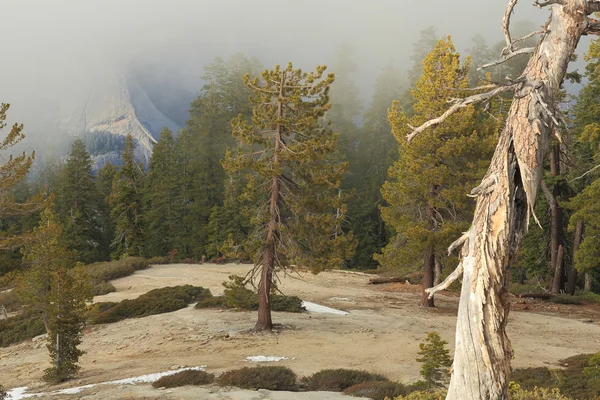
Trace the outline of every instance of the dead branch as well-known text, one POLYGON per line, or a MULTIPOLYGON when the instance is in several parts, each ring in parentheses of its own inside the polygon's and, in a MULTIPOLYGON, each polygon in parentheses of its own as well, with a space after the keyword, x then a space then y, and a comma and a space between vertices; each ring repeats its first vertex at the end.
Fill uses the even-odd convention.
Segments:
POLYGON ((558 206, 556 200, 553 195, 549 190, 543 179, 542 178, 540 186, 545 196, 547 201, 551 208, 555 208, 558 206))
POLYGON ((513 42, 511 38, 510 31, 510 19, 518 0, 510 0, 505 10, 502 25, 502 29, 503 29, 506 41, 506 46, 501 53, 511 53, 512 51, 513 42))
POLYGON ((462 236, 460 237, 449 246, 448 251, 448 255, 450 256, 454 251, 456 249, 467 241, 469 237, 469 232, 464 232, 462 236))
POLYGON ((523 54, 530 54, 534 52, 535 48, 533 47, 527 47, 529 48, 524 48, 504 54, 501 59, 481 66, 477 68, 477 71, 494 66, 502 64, 506 62, 516 56, 523 54))
POLYGON ((538 2, 540 1, 536 0, 534 4, 536 6, 539 8, 541 8, 545 7, 555 4, 565 5, 564 0, 549 0, 542 2, 538 2))
POLYGON ((396 283, 403 283, 407 282, 410 283, 410 282, 409 278, 405 277, 393 277, 389 278, 374 278, 369 280, 368 284, 377 284, 396 283))
POLYGON ((453 105, 443 114, 439 117, 428 121, 416 128, 408 125, 413 131, 407 135, 407 141, 410 142, 413 138, 427 129, 438 125, 444 122, 449 117, 461 109, 473 104, 489 101, 500 94, 511 90, 515 90, 518 84, 511 85, 498 87, 488 92, 478 94, 461 99, 455 99, 453 105))
POLYGON ((461 260, 456 269, 443 281, 443 282, 436 286, 431 288, 425 289, 425 292, 428 293, 428 298, 432 298, 437 292, 447 289, 452 283, 458 279, 463 272, 463 265, 461 260))
POLYGON ((587 171, 583 174, 569 181, 569 183, 571 183, 575 181, 583 178, 589 174, 593 172, 599 168, 600 168, 600 164, 598 164, 591 169, 587 171))

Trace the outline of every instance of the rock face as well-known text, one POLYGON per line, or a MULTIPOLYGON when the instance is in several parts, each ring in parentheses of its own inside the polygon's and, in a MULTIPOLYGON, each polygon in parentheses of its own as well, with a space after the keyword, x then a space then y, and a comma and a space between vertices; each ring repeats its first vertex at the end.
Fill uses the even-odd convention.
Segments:
MULTIPOLYGON (((136 159, 145 163, 149 161, 153 146, 156 142, 163 127, 167 127, 175 133, 180 129, 178 125, 158 110, 140 85, 134 80, 121 76, 93 91, 70 116, 62 124, 62 129, 73 136, 103 132, 124 137, 130 133, 137 142, 136 159)), ((98 167, 108 161, 113 162, 119 158, 118 152, 112 151, 107 154, 94 155, 95 166, 98 167)))

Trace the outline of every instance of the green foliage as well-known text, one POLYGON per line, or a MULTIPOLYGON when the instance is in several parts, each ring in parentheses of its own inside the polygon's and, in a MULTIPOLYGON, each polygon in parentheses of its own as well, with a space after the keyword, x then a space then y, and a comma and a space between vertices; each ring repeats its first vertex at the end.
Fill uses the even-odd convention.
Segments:
POLYGON ((64 241, 68 249, 75 252, 76 260, 86 263, 108 258, 108 243, 104 243, 101 209, 102 201, 92 174, 92 162, 83 142, 78 139, 73 142, 71 152, 64 167, 59 173, 59 180, 54 186, 55 199, 53 209, 64 228, 63 229, 64 241))
POLYGON ((513 400, 570 400, 570 398, 562 395, 559 389, 555 388, 550 389, 544 388, 535 388, 529 391, 522 388, 517 383, 511 382, 509 387, 510 397, 513 400))
POLYGON ((195 306, 196 309, 213 308, 222 309, 226 309, 227 307, 226 300, 225 296, 213 296, 215 297, 206 298, 199 301, 195 306))
POLYGON ((116 288, 109 282, 103 281, 98 283, 97 283, 92 286, 92 292, 93 296, 98 296, 103 295, 117 291, 116 290, 116 288))
POLYGON ((89 264, 85 266, 86 273, 91 277, 93 284, 99 284, 103 282, 132 275, 136 271, 145 269, 150 266, 150 261, 140 257, 127 257, 119 260, 89 264))
POLYGON ((384 375, 370 373, 366 371, 346 369, 324 369, 308 377, 302 378, 302 383, 306 390, 313 391, 336 391, 341 392, 352 386, 368 382, 375 382, 388 381, 384 375))
POLYGON ((53 366, 45 370, 44 380, 53 383, 59 383, 72 377, 80 368, 77 364, 79 357, 84 353, 76 347, 81 343, 81 336, 86 320, 86 302, 92 299, 89 282, 89 278, 85 274, 83 267, 79 266, 71 272, 63 267, 54 273, 50 290, 48 294, 48 346, 53 366))
POLYGON ((587 366, 583 369, 582 374, 590 380, 600 383, 600 351, 591 357, 588 361, 587 366))
POLYGON ((239 369, 228 371, 219 376, 215 381, 221 386, 231 386, 248 389, 264 389, 276 391, 293 391, 297 390, 296 375, 291 369, 281 366, 259 366, 255 367, 246 367, 239 369))
POLYGON ((172 261, 168 258, 170 257, 162 256, 154 256, 156 257, 152 257, 147 260, 149 265, 161 265, 170 264, 171 262, 172 261))
POLYGON ((452 115, 445 125, 424 131, 408 143, 407 136, 411 131, 410 126, 419 126, 432 117, 443 114, 449 107, 447 99, 463 96, 468 88, 467 75, 470 67, 468 61, 462 65, 452 42, 449 38, 438 42, 434 50, 423 60, 423 74, 412 91, 414 115, 410 116, 400 108, 399 102, 394 102, 388 115, 392 131, 399 145, 399 158, 388 171, 389 177, 381 189, 383 197, 389 205, 381 208, 383 220, 395 231, 387 246, 375 258, 383 267, 399 269, 404 273, 409 273, 422 266, 424 259, 430 259, 431 254, 443 265, 454 265, 457 259, 447 256, 447 247, 468 229, 472 216, 474 203, 466 194, 478 183, 485 172, 495 143, 495 122, 480 119, 476 108, 469 106, 452 115))
POLYGON ((175 142, 172 132, 166 128, 162 129, 158 142, 154 147, 150 161, 144 196, 145 209, 144 216, 146 223, 145 235, 146 239, 146 255, 150 257, 157 256, 165 256, 171 250, 180 246, 183 234, 180 220, 183 210, 183 203, 178 197, 179 182, 180 174, 175 142))
POLYGON ((7 290, 9 291, 0 292, 0 306, 3 306, 7 312, 13 312, 19 310, 23 305, 18 296, 16 291, 12 290, 7 290))
POLYGON ((155 388, 170 388, 191 385, 197 386, 201 385, 205 385, 213 383, 215 378, 213 374, 210 374, 204 371, 189 370, 185 370, 172 375, 164 376, 151 384, 155 388))
POLYGON ((419 345, 420 350, 416 361, 422 363, 420 373, 424 380, 430 388, 446 386, 449 381, 450 377, 450 367, 452 364, 449 354, 449 350, 444 347, 448 343, 441 339, 437 332, 429 332, 424 342, 419 345))
POLYGON ((394 397, 407 394, 407 390, 405 386, 399 383, 388 381, 372 381, 351 386, 343 391, 344 394, 357 397, 366 397, 375 400, 382 400, 394 398, 394 397))
POLYGON ((119 172, 114 178, 110 197, 111 215, 114 225, 114 238, 111 245, 114 250, 112 254, 112 258, 120 258, 128 256, 141 256, 143 252, 144 237, 142 224, 143 216, 143 202, 142 195, 144 184, 144 173, 134 158, 135 145, 132 136, 128 134, 125 147, 121 155, 122 165, 119 172))
POLYGON ((208 289, 187 285, 180 285, 182 286, 168 287, 152 290, 134 299, 128 300, 124 300, 118 303, 98 303, 93 306, 90 311, 90 320, 91 324, 113 323, 129 318, 135 318, 175 311, 184 308, 189 304, 205 299, 213 296, 208 289))
MULTIPOLYGON (((598 367, 597 363, 599 358, 597 354, 582 354, 559 361, 562 368, 556 369, 550 369, 542 367, 536 368, 516 369, 511 375, 511 380, 525 390, 535 392, 536 388, 544 389, 546 393, 551 393, 554 389, 559 390, 563 395, 579 400, 589 400, 596 399, 600 394, 600 380, 594 373, 598 367)), ((531 397, 531 399, 537 399, 540 397, 531 397)), ((551 400, 555 397, 549 397, 551 400)))
POLYGON ((0 347, 4 347, 27 340, 46 333, 46 329, 44 323, 41 312, 34 312, 28 311, 0 321, 0 347))
POLYGON ((272 295, 270 298, 271 306, 272 311, 283 312, 289 312, 298 313, 304 311, 304 309, 302 306, 302 301, 299 297, 295 296, 272 295))
POLYGON ((551 302, 559 304, 572 304, 577 305, 582 304, 582 299, 576 296, 568 295, 560 294, 562 295, 558 295, 551 298, 551 302))
POLYGON ((439 391, 435 392, 429 391, 416 391, 404 396, 400 396, 393 399, 396 400, 442 400, 446 398, 446 393, 439 391))

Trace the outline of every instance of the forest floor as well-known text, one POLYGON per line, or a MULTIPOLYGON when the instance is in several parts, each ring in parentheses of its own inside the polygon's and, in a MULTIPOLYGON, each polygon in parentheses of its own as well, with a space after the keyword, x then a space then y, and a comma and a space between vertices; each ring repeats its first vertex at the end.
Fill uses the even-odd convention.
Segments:
MULTIPOLYGON (((298 296, 304 300, 346 311, 347 315, 316 313, 274 313, 273 320, 283 327, 274 334, 249 333, 255 322, 257 313, 187 308, 175 312, 86 328, 81 347, 86 353, 80 359, 81 371, 76 379, 59 386, 49 387, 41 381, 43 370, 50 365, 44 339, 39 338, 5 348, 0 348, 0 381, 8 388, 28 386, 30 393, 48 393, 60 389, 104 382, 186 367, 204 366, 208 372, 215 373, 250 365, 245 357, 262 355, 288 358, 268 365, 286 365, 302 377, 326 368, 364 369, 404 383, 419 380, 419 365, 415 360, 420 343, 430 331, 437 331, 452 350, 458 299, 456 294, 443 293, 436 296, 437 309, 419 309, 420 289, 419 285, 403 284, 369 285, 367 275, 334 270, 316 275, 308 273, 283 277, 279 286, 284 294, 298 296)), ((578 354, 596 352, 600 346, 600 308, 596 306, 564 305, 515 299, 509 317, 508 332, 515 354, 512 364, 515 368, 543 366, 559 368, 559 360, 578 354)), ((117 301, 138 296, 156 288, 187 284, 209 288, 215 296, 223 293, 222 283, 232 274, 245 275, 250 265, 172 264, 152 267, 112 282, 118 292, 96 297, 94 301, 117 301)), ((101 399, 112 398, 147 399, 308 399, 342 399, 341 395, 330 393, 281 394, 224 389, 213 387, 158 390, 147 384, 134 386, 121 384, 94 386, 74 395, 58 395, 40 397, 101 399)))

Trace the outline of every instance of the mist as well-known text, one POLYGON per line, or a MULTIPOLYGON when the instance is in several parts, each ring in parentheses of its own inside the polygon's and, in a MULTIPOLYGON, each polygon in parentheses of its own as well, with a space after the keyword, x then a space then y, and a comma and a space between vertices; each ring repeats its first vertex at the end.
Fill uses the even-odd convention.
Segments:
MULTIPOLYGON (((460 54, 467 56, 473 35, 481 34, 490 46, 502 38, 501 23, 506 0, 467 0, 418 2, 397 0, 352 1, 340 0, 290 2, 269 0, 190 1, 186 0, 89 0, 13 0, 0 5, 0 34, 2 38, 2 71, 0 75, 0 102, 12 103, 8 118, 25 123, 28 146, 43 145, 50 152, 61 132, 59 125, 91 93, 130 71, 152 71, 147 78, 178 89, 187 104, 196 96, 202 85, 203 67, 219 56, 225 58, 237 52, 256 57, 267 67, 290 62, 309 70, 318 64, 333 64, 337 50, 342 43, 350 43, 356 51, 358 70, 354 77, 364 99, 368 102, 377 73, 390 59, 402 70, 409 69, 412 44, 418 39, 421 29, 434 25, 439 36, 451 35, 460 54)), ((548 10, 539 10, 528 3, 518 4, 513 20, 528 20, 540 27, 548 17, 548 10)), ((187 108, 180 113, 185 116, 187 108)))

